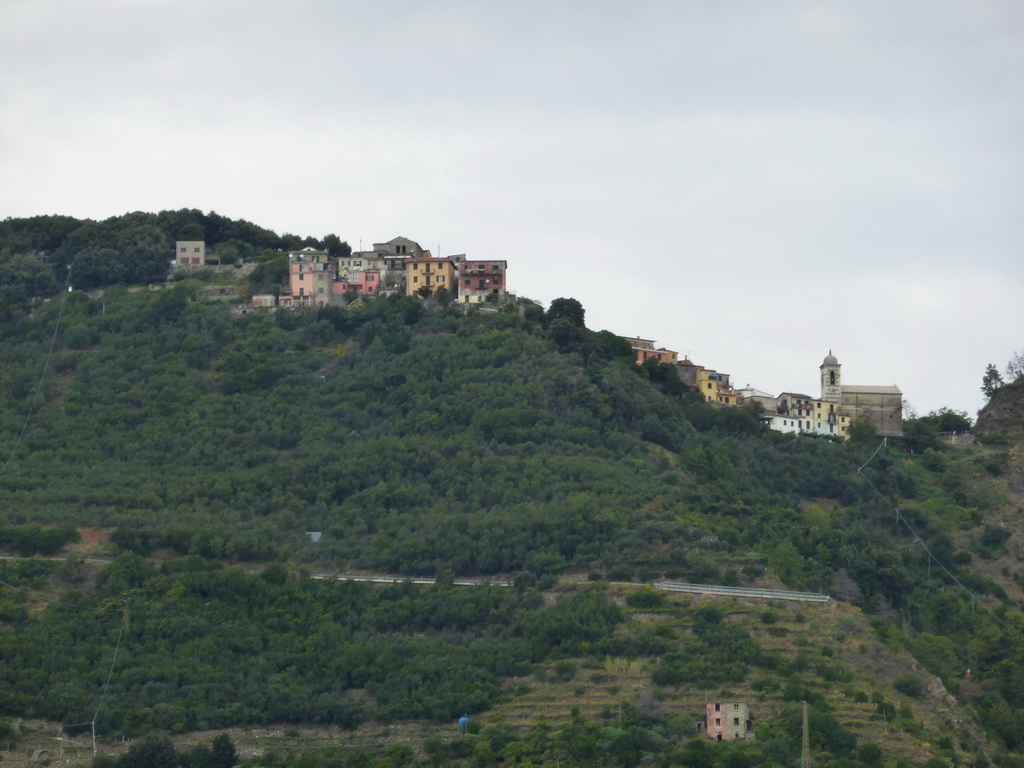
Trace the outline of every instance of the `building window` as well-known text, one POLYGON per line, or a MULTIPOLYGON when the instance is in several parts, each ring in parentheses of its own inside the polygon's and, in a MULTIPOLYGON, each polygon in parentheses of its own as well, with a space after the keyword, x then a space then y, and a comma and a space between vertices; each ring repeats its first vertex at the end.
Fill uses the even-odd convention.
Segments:
POLYGON ((196 253, 200 252, 200 248, 195 246, 194 251, 196 253))
POLYGON ((733 720, 733 725, 735 726, 739 726, 739 718, 737 717, 736 716, 733 720))

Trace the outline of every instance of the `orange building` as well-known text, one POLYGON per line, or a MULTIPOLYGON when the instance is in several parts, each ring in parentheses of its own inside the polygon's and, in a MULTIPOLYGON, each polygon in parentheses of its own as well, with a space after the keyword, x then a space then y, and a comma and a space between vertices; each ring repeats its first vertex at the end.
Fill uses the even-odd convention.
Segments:
POLYGON ((636 357, 636 365, 642 365, 647 359, 654 359, 659 363, 670 364, 674 365, 678 363, 678 353, 664 348, 655 348, 655 342, 652 340, 641 339, 640 337, 620 337, 629 342, 636 357))
POLYGON ((424 257, 410 258, 405 260, 406 276, 406 295, 415 296, 424 294, 424 288, 427 295, 432 295, 440 288, 446 289, 454 301, 458 293, 455 264, 451 259, 424 257))

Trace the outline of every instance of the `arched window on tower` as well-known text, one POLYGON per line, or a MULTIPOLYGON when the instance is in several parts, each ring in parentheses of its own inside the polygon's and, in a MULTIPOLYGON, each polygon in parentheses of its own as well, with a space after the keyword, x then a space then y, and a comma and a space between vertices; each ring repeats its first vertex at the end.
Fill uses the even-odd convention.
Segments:
POLYGON ((835 385, 835 375, 836 377, 835 371, 830 371, 829 374, 829 384, 831 385, 835 385))

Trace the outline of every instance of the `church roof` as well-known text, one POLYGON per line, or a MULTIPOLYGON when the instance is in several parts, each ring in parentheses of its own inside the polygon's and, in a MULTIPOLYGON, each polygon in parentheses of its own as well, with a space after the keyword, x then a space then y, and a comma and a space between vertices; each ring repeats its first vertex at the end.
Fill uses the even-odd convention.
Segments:
POLYGON ((841 392, 844 394, 848 393, 853 394, 868 394, 872 393, 881 394, 902 394, 901 390, 895 385, 890 386, 880 385, 841 385, 841 392))

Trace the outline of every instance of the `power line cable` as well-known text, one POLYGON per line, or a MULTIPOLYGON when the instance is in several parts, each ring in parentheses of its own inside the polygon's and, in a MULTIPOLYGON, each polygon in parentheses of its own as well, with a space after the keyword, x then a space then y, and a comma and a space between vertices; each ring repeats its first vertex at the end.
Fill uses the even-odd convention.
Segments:
POLYGON ((1010 625, 1000 618, 981 600, 981 596, 972 591, 957 578, 931 551, 923 539, 918 535, 905 516, 899 514, 899 510, 878 488, 867 475, 863 474, 863 469, 868 466, 886 443, 886 439, 884 437, 882 442, 865 464, 858 469, 858 473, 895 513, 897 523, 902 523, 914 538, 916 543, 920 543, 923 549, 929 558, 929 562, 934 561, 945 574, 971 598, 972 604, 977 603, 1004 629, 1011 629, 1010 625))
POLYGON ((43 381, 48 372, 55 347, 60 326, 63 312, 69 290, 72 265, 70 263, 67 268, 66 280, 61 291, 61 297, 57 317, 42 371, 33 390, 33 396, 20 432, 10 453, 0 470, 0 476, 3 476, 18 450, 23 440, 36 409, 42 390, 43 381))
POLYGON ((93 717, 94 723, 101 709, 108 691, 114 669, 126 622, 130 603, 126 601, 122 615, 122 619, 114 652, 111 664, 106 681, 104 685, 98 705, 93 717))
POLYGON ((37 592, 14 586, 8 582, 0 580, 0 585, 21 593, 40 601, 55 605, 59 605, 84 610, 104 611, 110 609, 107 607, 82 605, 45 597, 37 592))

